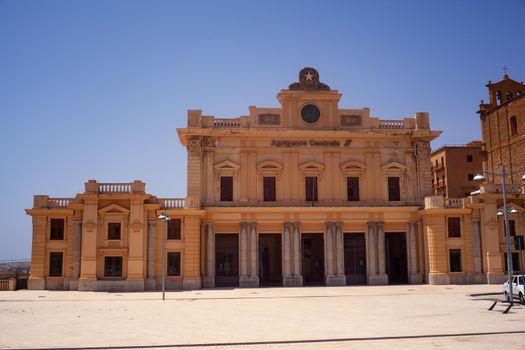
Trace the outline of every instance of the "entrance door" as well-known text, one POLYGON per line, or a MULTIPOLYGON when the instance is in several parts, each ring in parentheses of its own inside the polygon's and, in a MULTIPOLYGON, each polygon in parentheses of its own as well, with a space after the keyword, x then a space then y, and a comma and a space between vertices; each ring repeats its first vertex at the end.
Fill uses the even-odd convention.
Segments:
POLYGON ((351 233, 344 235, 344 257, 346 280, 348 285, 366 284, 366 249, 364 233, 351 233))
POLYGON ((259 234, 259 268, 260 284, 261 286, 282 285, 282 274, 281 245, 281 234, 259 234))
POLYGON ((239 285, 239 273, 238 238, 238 234, 218 234, 215 236, 216 254, 216 279, 215 283, 217 287, 230 287, 239 285))
POLYGON ((323 234, 303 234, 302 237, 303 259, 303 276, 305 285, 320 285, 324 284, 324 247, 323 234))
POLYGON ((404 233, 385 233, 386 263, 386 270, 390 284, 403 283, 408 283, 407 262, 406 239, 404 233))

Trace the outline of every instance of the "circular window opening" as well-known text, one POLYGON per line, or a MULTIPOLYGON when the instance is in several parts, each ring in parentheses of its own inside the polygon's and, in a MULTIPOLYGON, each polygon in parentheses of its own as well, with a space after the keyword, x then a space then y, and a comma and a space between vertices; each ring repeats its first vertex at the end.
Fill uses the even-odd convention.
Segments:
POLYGON ((311 124, 315 123, 319 120, 320 116, 320 110, 314 105, 311 104, 304 106, 301 111, 301 116, 303 120, 307 123, 311 124))

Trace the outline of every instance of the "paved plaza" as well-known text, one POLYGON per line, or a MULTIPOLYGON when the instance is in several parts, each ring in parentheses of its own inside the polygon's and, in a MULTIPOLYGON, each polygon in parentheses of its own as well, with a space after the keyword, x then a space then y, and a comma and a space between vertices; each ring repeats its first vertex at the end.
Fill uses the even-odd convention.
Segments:
POLYGON ((0 348, 86 348, 109 349, 147 348, 152 349, 212 349, 382 349, 386 348, 421 349, 525 349, 525 307, 518 305, 508 314, 501 314, 506 305, 498 303, 493 311, 488 311, 493 299, 501 298, 500 285, 469 285, 459 286, 400 285, 392 286, 329 287, 226 289, 168 292, 163 302, 159 292, 139 293, 114 293, 31 291, 1 292, 0 297, 0 348))

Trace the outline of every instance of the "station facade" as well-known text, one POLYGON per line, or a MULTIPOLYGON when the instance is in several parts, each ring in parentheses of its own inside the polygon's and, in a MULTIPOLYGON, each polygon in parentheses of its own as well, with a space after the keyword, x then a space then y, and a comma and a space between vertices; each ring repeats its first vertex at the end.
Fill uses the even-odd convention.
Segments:
MULTIPOLYGON (((45 195, 35 195, 33 208, 26 210, 33 220, 32 273, 28 285, 32 289, 101 290, 159 290, 163 274, 169 289, 189 289, 223 287, 383 284, 402 283, 429 283, 433 284, 495 282, 504 278, 503 258, 500 241, 486 236, 482 225, 486 222, 499 237, 495 213, 497 202, 488 209, 480 198, 447 198, 433 195, 430 150, 430 142, 441 133, 430 130, 429 113, 417 112, 412 117, 395 120, 372 117, 368 108, 344 109, 339 107, 340 93, 320 81, 318 72, 312 68, 303 68, 297 81, 278 93, 279 108, 249 107, 249 115, 226 120, 205 115, 199 110, 188 110, 187 128, 178 129, 179 140, 187 150, 187 196, 183 198, 160 198, 146 193, 144 182, 102 184, 90 179, 85 185, 85 191, 72 198, 51 198, 45 195), (167 223, 158 219, 162 213, 171 218, 167 223)), ((523 207, 523 191, 518 199, 523 207)))

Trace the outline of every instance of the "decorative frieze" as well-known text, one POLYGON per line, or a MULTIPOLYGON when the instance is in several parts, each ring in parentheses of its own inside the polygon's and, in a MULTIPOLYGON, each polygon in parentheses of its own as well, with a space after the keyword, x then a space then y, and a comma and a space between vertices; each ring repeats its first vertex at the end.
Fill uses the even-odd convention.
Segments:
POLYGON ((266 113, 264 114, 259 114, 258 117, 258 124, 261 125, 280 125, 280 114, 266 113))

